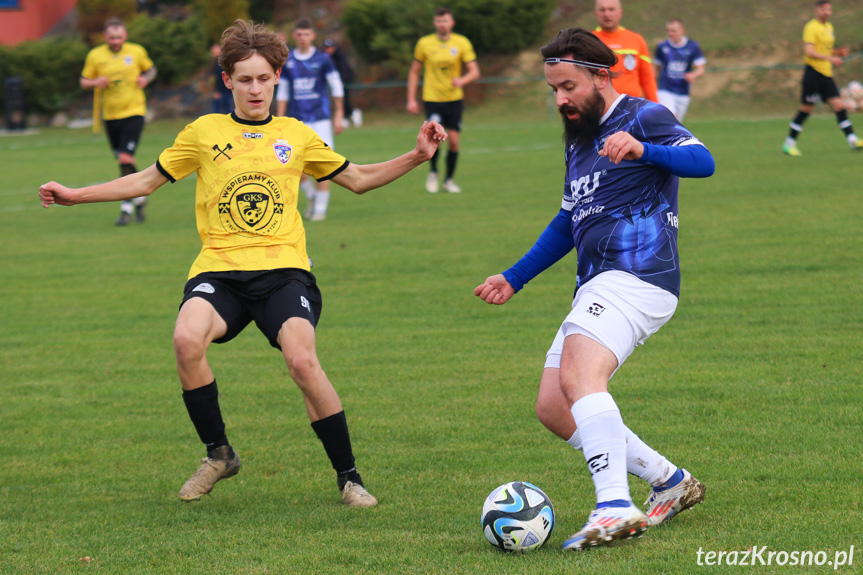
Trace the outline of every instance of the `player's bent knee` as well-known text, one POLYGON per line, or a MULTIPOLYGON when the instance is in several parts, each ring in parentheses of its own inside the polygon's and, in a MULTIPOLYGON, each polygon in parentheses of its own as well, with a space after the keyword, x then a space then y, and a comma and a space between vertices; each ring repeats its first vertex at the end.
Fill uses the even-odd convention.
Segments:
POLYGON ((314 381, 320 367, 316 357, 312 355, 304 353, 297 353, 285 358, 291 375, 295 382, 302 387, 308 382, 314 381))
POLYGON ((205 341, 197 335, 179 326, 174 331, 173 342, 176 357, 178 361, 185 361, 198 359, 204 355, 206 351, 207 345, 205 341))

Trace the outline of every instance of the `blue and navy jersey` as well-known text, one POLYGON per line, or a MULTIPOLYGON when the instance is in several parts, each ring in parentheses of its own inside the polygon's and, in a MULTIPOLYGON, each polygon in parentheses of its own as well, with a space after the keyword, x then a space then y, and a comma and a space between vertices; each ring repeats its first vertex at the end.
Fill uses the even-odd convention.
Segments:
POLYGON ((325 53, 312 48, 310 56, 305 57, 292 50, 281 72, 278 100, 284 100, 283 95, 287 95, 288 103, 287 115, 306 123, 331 119, 330 97, 344 97, 343 86, 338 72, 329 56, 325 53))
POLYGON ((659 89, 680 95, 688 95, 690 90, 689 82, 684 79, 684 75, 696 66, 704 65, 706 61, 698 43, 685 37, 680 45, 675 45, 666 39, 657 46, 654 57, 654 61, 662 66, 659 78, 659 89))
POLYGON ((577 254, 577 287, 604 271, 618 270, 630 273, 679 297, 680 275, 677 243, 678 227, 678 177, 661 168, 638 161, 623 161, 616 165, 598 154, 608 136, 624 130, 640 141, 663 146, 703 145, 664 106, 639 98, 621 95, 605 116, 593 144, 588 146, 568 144, 565 152, 566 170, 562 207, 571 213, 571 229, 577 254))

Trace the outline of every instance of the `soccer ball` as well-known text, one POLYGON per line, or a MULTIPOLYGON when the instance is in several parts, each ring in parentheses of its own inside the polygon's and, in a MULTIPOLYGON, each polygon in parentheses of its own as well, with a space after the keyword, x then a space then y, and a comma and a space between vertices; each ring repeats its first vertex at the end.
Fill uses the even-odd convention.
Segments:
POLYGON ((517 481, 507 483, 494 489, 486 499, 483 507, 481 521, 484 535, 493 546, 504 551, 529 551, 541 547, 549 538, 554 528, 554 510, 551 501, 543 491, 530 483, 517 481))

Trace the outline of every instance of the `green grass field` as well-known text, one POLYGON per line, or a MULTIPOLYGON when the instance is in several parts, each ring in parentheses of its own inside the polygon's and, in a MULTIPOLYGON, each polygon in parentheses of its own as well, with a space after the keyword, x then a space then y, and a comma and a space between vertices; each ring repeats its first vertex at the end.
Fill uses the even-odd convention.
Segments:
MULTIPOLYGON (((323 573, 510 574, 733 573, 746 567, 699 567, 697 553, 767 546, 772 551, 842 552, 857 547, 853 566, 840 566, 838 572, 861 573, 861 382, 863 359, 862 155, 849 152, 831 116, 812 117, 801 140, 802 158, 787 158, 779 150, 788 120, 694 122, 689 127, 714 152, 716 176, 681 184, 680 233, 684 289, 675 318, 638 350, 612 380, 611 389, 630 428, 707 485, 706 502, 638 540, 578 554, 561 552, 560 542, 580 527, 593 505, 593 488, 582 456, 546 431, 534 417, 534 400, 545 352, 570 303, 576 266, 573 255, 546 272, 503 307, 490 307, 471 295, 474 286, 522 256, 559 207, 563 166, 558 122, 535 105, 506 109, 493 106, 467 113, 458 178, 463 195, 424 193, 425 168, 361 198, 335 187, 328 221, 308 224, 309 248, 326 303, 318 332, 319 357, 345 403, 360 470, 381 506, 367 511, 342 507, 331 470, 281 358, 254 328, 208 354, 220 385, 229 438, 244 460, 244 470, 198 503, 182 504, 176 494, 204 453, 182 405, 170 338, 188 268, 200 248, 194 224, 194 180, 163 187, 151 198, 148 223, 115 229, 116 205, 39 208, 37 186, 51 178, 76 187, 113 178, 117 171, 103 137, 93 138, 87 130, 42 130, 39 135, 0 138, 3 174, 0 194, 0 573, 237 574, 323 573), (527 556, 500 554, 485 541, 479 526, 480 508, 491 488, 510 480, 533 481, 555 504, 558 524, 547 547, 527 556)), ((336 148, 359 164, 382 160, 413 147, 417 120, 398 116, 345 132, 336 148)), ((182 123, 149 124, 137 157, 143 168, 171 143, 182 123)), ((754 567, 760 573, 833 572, 833 566, 779 567, 754 567)), ((632 478, 633 499, 643 501, 648 487, 632 478)))

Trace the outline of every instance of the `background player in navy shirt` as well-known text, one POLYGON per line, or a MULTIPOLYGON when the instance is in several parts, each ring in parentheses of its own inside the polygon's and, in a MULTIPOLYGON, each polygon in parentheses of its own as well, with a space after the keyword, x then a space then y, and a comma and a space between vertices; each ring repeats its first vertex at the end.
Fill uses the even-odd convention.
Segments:
POLYGON ((608 391, 609 379, 635 348, 670 319, 676 307, 680 278, 677 244, 677 203, 678 177, 706 177, 714 172, 714 163, 709 151, 662 106, 643 99, 618 94, 611 83, 615 54, 587 30, 575 28, 562 31, 557 38, 542 48, 546 78, 554 93, 564 123, 566 171, 561 209, 530 251, 511 269, 486 279, 473 293, 489 303, 500 305, 509 300, 524 284, 576 248, 577 256, 576 292, 571 308, 547 354, 536 407, 539 420, 554 433, 584 454, 595 485, 597 506, 582 529, 564 542, 564 549, 581 549, 643 534, 646 526, 661 523, 704 499, 704 485, 648 446, 624 424, 618 407, 608 391), (652 485, 645 514, 632 503, 627 478, 628 471, 652 485))
POLYGON ((226 85, 222 75, 223 70, 219 63, 219 58, 221 54, 221 47, 218 43, 211 46, 211 54, 213 59, 212 70, 213 85, 212 102, 212 113, 219 114, 230 114, 234 107, 233 95, 231 90, 226 85))
POLYGON ((683 122, 690 102, 690 90, 692 82, 703 75, 706 62, 698 43, 686 37, 682 20, 672 19, 666 23, 668 38, 657 46, 653 62, 659 83, 658 94, 659 103, 671 110, 679 122, 683 122))
MULTIPOLYGON (((292 36, 296 45, 282 69, 277 95, 277 115, 284 116, 286 111, 288 116, 298 119, 313 129, 330 148, 334 149, 334 136, 342 133, 344 116, 343 102, 344 88, 338 71, 329 56, 324 52, 317 50, 313 44, 316 37, 311 20, 301 19, 296 22, 292 36), (332 95, 332 111, 329 103, 332 95)), ((309 178, 305 178, 302 185, 308 200, 305 216, 313 221, 319 221, 325 219, 330 197, 329 181, 313 183, 309 178)))

